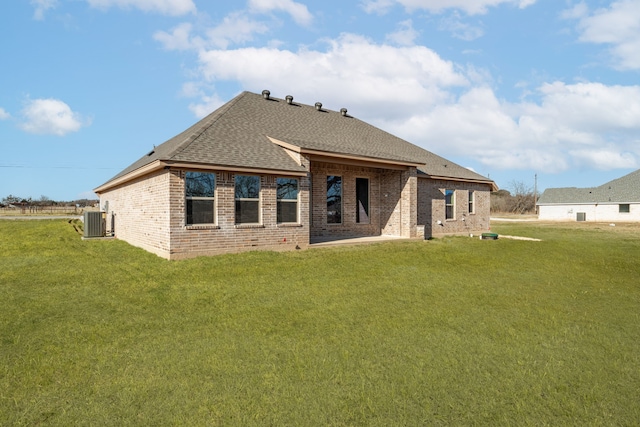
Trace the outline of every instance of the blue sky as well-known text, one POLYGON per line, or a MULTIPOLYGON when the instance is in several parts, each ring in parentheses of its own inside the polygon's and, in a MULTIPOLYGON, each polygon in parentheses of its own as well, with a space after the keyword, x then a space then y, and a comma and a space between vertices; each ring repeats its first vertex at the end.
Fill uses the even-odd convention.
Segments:
POLYGON ((250 0, 230 2, 195 0, 10 0, 0 5, 0 199, 10 194, 37 199, 71 200, 93 196, 93 190, 154 147, 169 139, 244 90, 259 92, 268 88, 276 98, 291 94, 297 102, 312 104, 319 100, 328 109, 348 108, 350 114, 495 180, 501 188, 509 189, 517 182, 533 188, 536 173, 538 188, 599 185, 640 168, 640 0, 599 1, 547 0, 384 0, 338 1, 250 0))

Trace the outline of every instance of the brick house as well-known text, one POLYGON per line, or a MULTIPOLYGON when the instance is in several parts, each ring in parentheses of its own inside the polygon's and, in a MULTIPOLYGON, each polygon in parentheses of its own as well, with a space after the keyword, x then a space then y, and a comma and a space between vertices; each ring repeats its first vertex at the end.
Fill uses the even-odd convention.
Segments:
POLYGON ((281 250, 303 248, 316 241, 367 236, 393 236, 422 239, 441 235, 479 233, 489 229, 490 192, 497 189, 493 181, 346 114, 347 110, 329 111, 319 103, 313 106, 296 103, 291 96, 278 100, 264 90, 261 95, 248 92, 242 93, 185 131, 163 143, 94 191, 100 196, 100 207, 108 213, 107 233, 168 259, 177 259, 256 249, 281 250))

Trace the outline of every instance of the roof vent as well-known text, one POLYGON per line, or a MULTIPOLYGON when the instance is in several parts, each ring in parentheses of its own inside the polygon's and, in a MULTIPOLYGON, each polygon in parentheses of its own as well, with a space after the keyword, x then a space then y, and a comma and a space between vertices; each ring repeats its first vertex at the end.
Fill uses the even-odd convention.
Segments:
POLYGON ((345 108, 341 108, 340 111, 341 115, 346 117, 347 115, 347 109, 345 108))
POLYGON ((287 104, 291 105, 293 102, 293 96, 289 95, 288 95, 285 97, 287 104))
POLYGON ((263 98, 267 100, 270 99, 270 91, 268 90, 263 90, 262 93, 263 98))
POLYGON ((318 102, 316 102, 315 105, 316 110, 321 111, 322 109, 322 103, 318 102))

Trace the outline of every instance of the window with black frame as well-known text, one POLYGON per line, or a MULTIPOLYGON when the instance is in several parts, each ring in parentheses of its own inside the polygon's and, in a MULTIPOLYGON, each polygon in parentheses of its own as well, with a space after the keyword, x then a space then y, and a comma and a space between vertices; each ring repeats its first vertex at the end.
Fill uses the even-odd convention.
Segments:
POLYGON ((342 176, 327 176, 327 224, 338 224, 342 223, 341 215, 342 215, 342 176))
POLYGON ((188 171, 185 176, 186 217, 186 225, 199 224, 215 224, 215 174, 213 173, 188 171))
POLYGON ((260 177, 251 175, 235 175, 235 224, 260 223, 260 177))
POLYGON ((357 203, 356 212, 356 223, 370 223, 369 214, 369 179, 365 178, 356 178, 356 199, 357 203))
POLYGON ((298 223, 298 179, 292 178, 277 178, 277 223, 298 223))

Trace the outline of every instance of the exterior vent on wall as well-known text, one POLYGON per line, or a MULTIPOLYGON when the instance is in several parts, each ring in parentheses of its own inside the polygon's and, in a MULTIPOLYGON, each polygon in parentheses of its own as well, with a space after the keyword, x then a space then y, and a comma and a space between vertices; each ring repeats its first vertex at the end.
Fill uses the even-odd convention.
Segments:
POLYGON ((100 211, 88 211, 84 213, 84 237, 86 238, 105 237, 105 213, 100 211))
POLYGON ((580 222, 582 221, 586 221, 586 213, 584 212, 577 212, 576 219, 576 220, 580 222))

